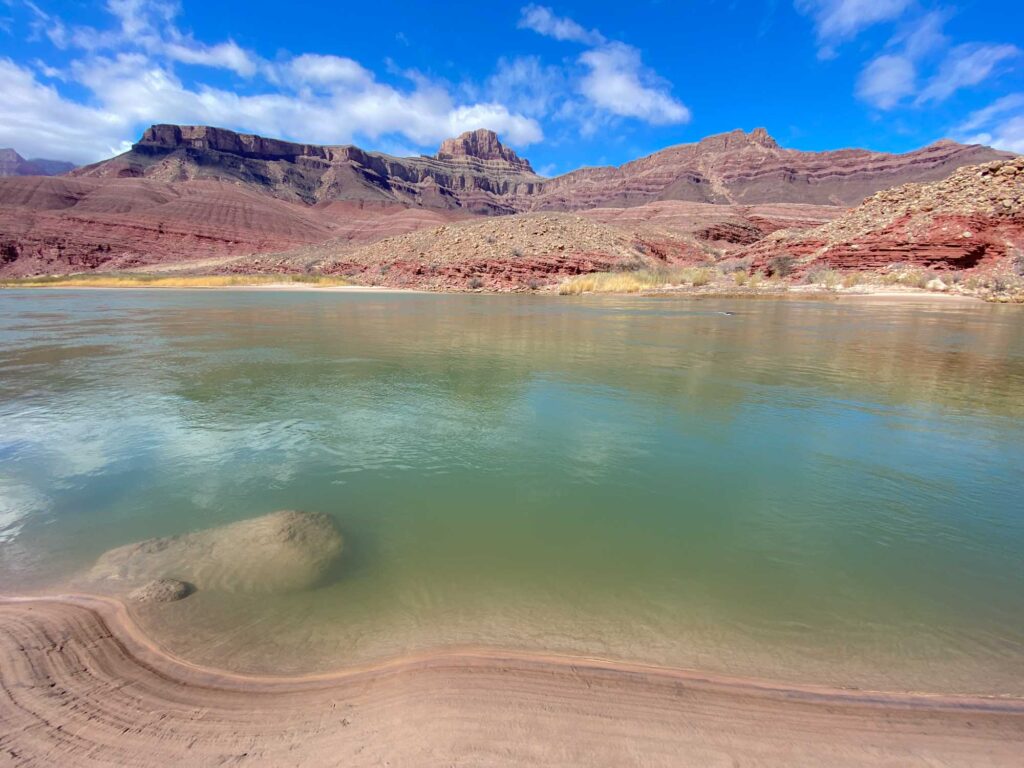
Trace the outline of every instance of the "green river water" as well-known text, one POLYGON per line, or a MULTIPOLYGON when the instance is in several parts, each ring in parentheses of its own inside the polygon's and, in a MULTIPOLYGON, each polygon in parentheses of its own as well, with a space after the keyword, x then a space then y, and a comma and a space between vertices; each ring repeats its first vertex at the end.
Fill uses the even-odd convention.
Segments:
POLYGON ((172 650, 192 660, 243 671, 308 673, 431 646, 481 644, 647 661, 741 675, 873 688, 1024 694, 1024 309, 977 304, 539 297, 259 291, 0 291, 0 593, 66 589, 106 549, 142 539, 197 530, 285 508, 331 514, 345 539, 344 554, 328 580, 316 589, 276 596, 199 592, 183 601, 140 608, 140 621, 172 650))

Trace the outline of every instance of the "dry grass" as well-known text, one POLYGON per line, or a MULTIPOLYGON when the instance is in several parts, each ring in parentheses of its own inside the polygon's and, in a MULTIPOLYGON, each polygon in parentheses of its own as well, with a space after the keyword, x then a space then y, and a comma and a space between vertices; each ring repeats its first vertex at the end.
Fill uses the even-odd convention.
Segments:
POLYGON ((564 281, 558 286, 558 293, 562 295, 578 295, 586 293, 634 293, 661 288, 668 286, 689 285, 696 287, 704 286, 711 282, 715 274, 714 269, 701 267, 688 267, 684 268, 659 270, 641 270, 626 272, 600 272, 575 276, 564 281))
POLYGON ((881 282, 886 285, 900 285, 923 289, 927 286, 928 282, 936 276, 936 274, 928 270, 912 266, 897 266, 881 274, 881 282))
POLYGON ((842 286, 845 288, 851 288, 857 285, 861 282, 861 275, 855 272, 849 272, 844 275, 842 279, 842 286))
POLYGON ((829 290, 836 290, 843 282, 843 274, 833 269, 821 268, 809 272, 806 277, 806 283, 819 285, 829 290))
POLYGON ((345 279, 333 276, 284 274, 278 275, 210 275, 164 276, 141 274, 114 274, 92 275, 72 275, 8 279, 0 281, 0 287, 14 288, 33 287, 68 287, 113 288, 149 287, 160 288, 209 288, 280 285, 342 286, 350 284, 345 279))
POLYGON ((988 301, 1001 302, 1024 303, 1024 278, 1013 273, 1005 274, 973 275, 964 280, 962 284, 968 294, 978 296, 988 301))

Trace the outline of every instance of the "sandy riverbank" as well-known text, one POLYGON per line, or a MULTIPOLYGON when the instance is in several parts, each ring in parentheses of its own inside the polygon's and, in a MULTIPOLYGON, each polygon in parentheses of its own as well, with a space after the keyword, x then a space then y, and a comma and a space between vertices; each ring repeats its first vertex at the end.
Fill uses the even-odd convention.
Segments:
MULTIPOLYGON (((806 289, 801 287, 783 292, 757 291, 673 289, 659 289, 630 293, 607 292, 582 294, 586 296, 636 296, 714 299, 751 299, 820 300, 908 302, 933 301, 940 304, 984 304, 984 299, 962 294, 933 292, 922 290, 898 290, 883 288, 876 291, 865 290, 836 292, 825 290, 806 289)), ((175 290, 250 292, 283 292, 410 294, 443 293, 465 293, 489 295, 508 295, 508 292, 468 291, 443 292, 381 286, 308 284, 302 283, 273 283, 246 285, 150 285, 143 283, 115 285, 84 285, 56 283, 49 285, 0 285, 0 289, 17 289, 77 291, 126 290, 162 291, 175 290)), ((536 295, 552 295, 552 291, 536 291, 536 295)))
POLYGON ((298 678, 247 677, 201 668, 170 656, 144 635, 121 603, 93 597, 0 599, 0 754, 14 765, 425 765, 715 765, 806 766, 1017 765, 1024 746, 1024 700, 873 693, 775 685, 768 682, 715 677, 694 672, 581 658, 477 649, 437 650, 322 675, 298 678))

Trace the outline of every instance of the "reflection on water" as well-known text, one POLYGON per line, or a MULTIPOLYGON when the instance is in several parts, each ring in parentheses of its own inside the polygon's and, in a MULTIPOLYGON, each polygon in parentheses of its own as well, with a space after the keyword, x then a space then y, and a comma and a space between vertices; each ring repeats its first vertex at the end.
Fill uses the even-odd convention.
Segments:
POLYGON ((211 527, 281 509, 319 510, 333 516, 346 541, 344 555, 324 586, 279 597, 202 591, 179 603, 143 607, 140 617, 174 649, 200 661, 240 669, 285 672, 321 669, 437 643, 484 643, 602 654, 751 674, 868 686, 1024 693, 1024 502, 1024 313, 1013 307, 611 299, 245 292, 10 291, 0 294, 0 581, 6 589, 33 589, 76 582, 104 551, 133 541, 211 527))

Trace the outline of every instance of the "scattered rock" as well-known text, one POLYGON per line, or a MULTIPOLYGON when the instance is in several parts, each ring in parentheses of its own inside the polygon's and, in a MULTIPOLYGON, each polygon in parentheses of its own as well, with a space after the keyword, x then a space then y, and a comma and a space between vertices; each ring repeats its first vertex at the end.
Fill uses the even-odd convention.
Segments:
POLYGON ((767 237, 741 253, 751 259, 752 269, 764 269, 770 260, 784 253, 797 260, 796 276, 816 267, 862 271, 881 270, 890 264, 903 264, 935 269, 1004 271, 1008 256, 1024 247, 1024 155, 980 166, 961 168, 945 179, 927 184, 908 184, 879 192, 835 220, 813 229, 767 237))

